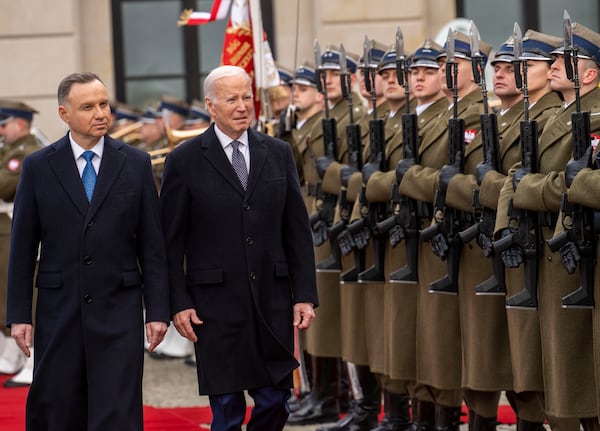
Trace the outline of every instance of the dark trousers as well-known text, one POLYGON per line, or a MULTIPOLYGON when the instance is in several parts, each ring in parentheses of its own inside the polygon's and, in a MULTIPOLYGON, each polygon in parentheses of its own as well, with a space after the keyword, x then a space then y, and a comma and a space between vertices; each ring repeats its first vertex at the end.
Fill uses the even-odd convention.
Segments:
MULTIPOLYGON (((271 387, 265 387, 248 390, 248 394, 254 399, 254 406, 247 427, 247 431, 281 431, 285 426, 289 413, 287 401, 290 396, 290 389, 283 390, 271 387)), ((243 391, 230 394, 210 395, 209 399, 213 417, 211 425, 211 431, 240 431, 246 414, 246 404, 243 391)))

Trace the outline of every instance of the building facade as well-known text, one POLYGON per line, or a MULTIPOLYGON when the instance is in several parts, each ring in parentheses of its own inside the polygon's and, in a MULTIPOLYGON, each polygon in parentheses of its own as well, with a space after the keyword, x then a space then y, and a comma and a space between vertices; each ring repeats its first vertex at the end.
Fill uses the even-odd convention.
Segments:
MULTIPOLYGON (((112 98, 143 108, 165 94, 189 100, 202 97, 202 81, 207 72, 219 64, 225 21, 211 23, 201 27, 176 27, 177 19, 183 9, 210 10, 212 0, 32 0, 26 1, 0 0, 0 50, 5 54, 1 64, 0 97, 25 100, 41 112, 33 121, 51 141, 61 136, 66 129, 57 116, 56 89, 62 77, 75 71, 94 71, 104 80, 112 98)), ((573 19, 597 31, 600 23, 598 2, 594 0, 578 0, 576 7, 566 0, 508 0, 501 2, 489 0, 347 0, 261 0, 264 22, 276 60, 291 69, 306 59, 313 60, 313 40, 318 40, 322 48, 329 44, 343 44, 349 52, 361 53, 364 36, 392 45, 398 26, 403 30, 407 52, 413 50, 427 37, 436 38, 456 15, 476 20, 483 39, 497 46, 507 38, 516 20, 523 29, 535 28, 543 32, 560 35, 562 10, 567 7, 573 19)))

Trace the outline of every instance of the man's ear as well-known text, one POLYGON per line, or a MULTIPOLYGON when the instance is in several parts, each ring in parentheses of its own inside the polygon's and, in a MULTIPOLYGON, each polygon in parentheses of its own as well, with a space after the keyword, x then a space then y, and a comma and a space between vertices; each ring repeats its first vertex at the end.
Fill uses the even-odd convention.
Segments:
POLYGON ((586 85, 594 82, 598 82, 599 76, 599 72, 598 68, 592 67, 584 69, 584 73, 583 76, 582 83, 586 85))
POLYGON ((60 117, 64 122, 68 124, 69 122, 69 117, 67 108, 62 105, 59 105, 58 109, 58 113, 60 117))

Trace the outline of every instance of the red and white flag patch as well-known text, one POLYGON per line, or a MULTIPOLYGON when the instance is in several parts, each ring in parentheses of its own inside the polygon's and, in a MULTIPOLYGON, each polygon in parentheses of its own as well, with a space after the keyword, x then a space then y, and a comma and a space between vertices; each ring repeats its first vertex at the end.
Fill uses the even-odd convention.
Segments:
POLYGON ((474 139, 477 134, 477 130, 470 129, 466 129, 464 135, 464 140, 466 144, 470 144, 474 139))
POLYGON ((15 172, 19 170, 21 163, 22 162, 18 159, 15 158, 11 159, 7 162, 7 167, 9 171, 15 172))
POLYGON ((595 150, 597 146, 600 141, 600 136, 597 135, 592 133, 590 136, 591 136, 591 145, 593 150, 595 150))

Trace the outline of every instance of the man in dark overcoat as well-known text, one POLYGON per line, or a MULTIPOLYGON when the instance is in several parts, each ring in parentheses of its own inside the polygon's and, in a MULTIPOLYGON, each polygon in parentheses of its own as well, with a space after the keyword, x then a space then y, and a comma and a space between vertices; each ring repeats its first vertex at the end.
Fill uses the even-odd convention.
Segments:
POLYGON ((141 431, 143 427, 142 405, 143 339, 143 304, 146 310, 146 333, 151 351, 162 341, 169 320, 168 303, 168 282, 165 251, 160 222, 160 210, 149 155, 108 136, 110 110, 106 87, 94 73, 76 73, 66 77, 58 88, 59 116, 69 127, 69 132, 55 143, 25 157, 15 199, 8 278, 8 305, 7 322, 19 347, 29 356, 32 337, 32 299, 34 280, 37 291, 34 374, 27 401, 26 414, 26 431, 141 431), (39 248, 39 270, 34 276, 39 248))
POLYGON ((195 343, 200 394, 208 394, 213 414, 212 431, 240 430, 246 411, 243 391, 247 389, 255 404, 247 430, 282 430, 288 417, 287 401, 292 385, 292 372, 298 364, 294 357, 294 326, 305 330, 313 319, 317 299, 313 248, 307 213, 301 193, 293 155, 289 144, 250 129, 253 118, 253 97, 250 77, 237 66, 222 66, 209 73, 204 84, 206 105, 215 122, 205 133, 178 146, 167 158, 161 191, 161 200, 170 276, 172 320, 181 334, 195 343))

